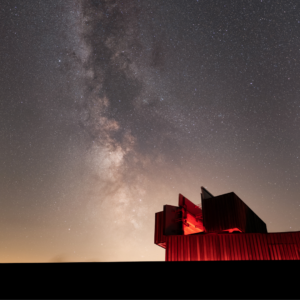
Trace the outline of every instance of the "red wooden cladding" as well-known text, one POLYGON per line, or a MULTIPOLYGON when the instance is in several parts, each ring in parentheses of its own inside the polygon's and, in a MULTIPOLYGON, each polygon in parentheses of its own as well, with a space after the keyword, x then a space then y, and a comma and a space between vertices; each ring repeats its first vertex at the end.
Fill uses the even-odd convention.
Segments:
POLYGON ((250 233, 267 233, 266 224, 234 193, 230 193, 214 197, 207 199, 202 199, 203 224, 207 232, 219 232, 231 229, 236 228, 243 232, 250 233))
POLYGON ((286 232, 284 233, 223 233, 219 234, 215 233, 211 233, 188 235, 175 235, 165 236, 166 254, 165 261, 213 261, 236 260, 300 260, 300 232, 286 232))
POLYGON ((163 211, 161 212, 155 213, 155 226, 154 243, 164 248, 166 248, 166 243, 165 245, 166 239, 166 237, 163 233, 163 224, 164 220, 163 216, 164 212, 163 211))

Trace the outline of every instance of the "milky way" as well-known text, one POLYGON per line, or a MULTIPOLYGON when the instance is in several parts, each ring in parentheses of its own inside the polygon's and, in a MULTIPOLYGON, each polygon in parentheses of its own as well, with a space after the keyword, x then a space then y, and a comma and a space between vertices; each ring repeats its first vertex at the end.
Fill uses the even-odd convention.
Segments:
POLYGON ((1 147, 0 190, 1 215, 0 222, 0 262, 66 261, 125 261, 164 260, 164 250, 154 244, 154 214, 162 209, 164 204, 177 205, 179 192, 196 204, 200 203, 200 186, 205 186, 214 196, 234 191, 266 224, 269 232, 300 231, 299 213, 300 129, 299 114, 300 7, 297 1, 183 1, 141 1, 137 0, 123 1, 78 0, 74 1, 11 0, 2 2, 0 13, 0 143, 1 147))

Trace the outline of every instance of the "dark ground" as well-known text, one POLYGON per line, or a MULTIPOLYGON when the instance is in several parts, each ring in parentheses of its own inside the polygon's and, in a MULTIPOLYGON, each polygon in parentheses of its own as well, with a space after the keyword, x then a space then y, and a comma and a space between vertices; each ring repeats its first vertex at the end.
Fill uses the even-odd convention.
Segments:
POLYGON ((1 264, 0 268, 2 275, 1 298, 55 299, 60 298, 74 299, 83 298, 101 299, 105 298, 122 299, 144 298, 159 299, 167 298, 178 299, 192 299, 215 298, 223 299, 244 298, 261 299, 270 298, 275 299, 288 298, 299 299, 299 261, 241 261, 239 262, 120 262, 78 263, 39 263, 1 264))

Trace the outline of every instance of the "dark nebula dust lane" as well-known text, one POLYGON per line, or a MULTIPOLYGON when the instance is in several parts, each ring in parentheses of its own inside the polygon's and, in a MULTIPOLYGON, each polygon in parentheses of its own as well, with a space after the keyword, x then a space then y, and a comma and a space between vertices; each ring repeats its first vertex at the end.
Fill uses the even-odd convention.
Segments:
POLYGON ((95 261, 152 261, 164 260, 164 250, 154 245, 154 215, 164 204, 177 205, 179 192, 195 203, 200 203, 200 186, 204 186, 215 195, 233 191, 266 222, 268 232, 300 231, 299 213, 300 135, 300 91, 298 83, 300 78, 300 4, 296 1, 256 1, 194 0, 146 1, 62 0, 44 1, 2 0, 0 7, 0 223, 0 262, 95 261))

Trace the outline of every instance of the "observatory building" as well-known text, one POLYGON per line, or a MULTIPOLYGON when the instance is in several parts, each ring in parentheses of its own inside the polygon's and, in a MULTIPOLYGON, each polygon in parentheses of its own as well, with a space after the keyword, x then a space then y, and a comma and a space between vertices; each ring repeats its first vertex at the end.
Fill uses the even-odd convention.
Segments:
POLYGON ((268 233, 266 224, 233 192, 217 196, 214 196, 203 187, 201 187, 201 205, 196 205, 179 193, 179 206, 164 205, 163 210, 155 214, 155 226, 154 243, 159 246, 165 249, 165 261, 206 261, 263 260, 299 260, 300 254, 300 232, 292 232, 268 233))

